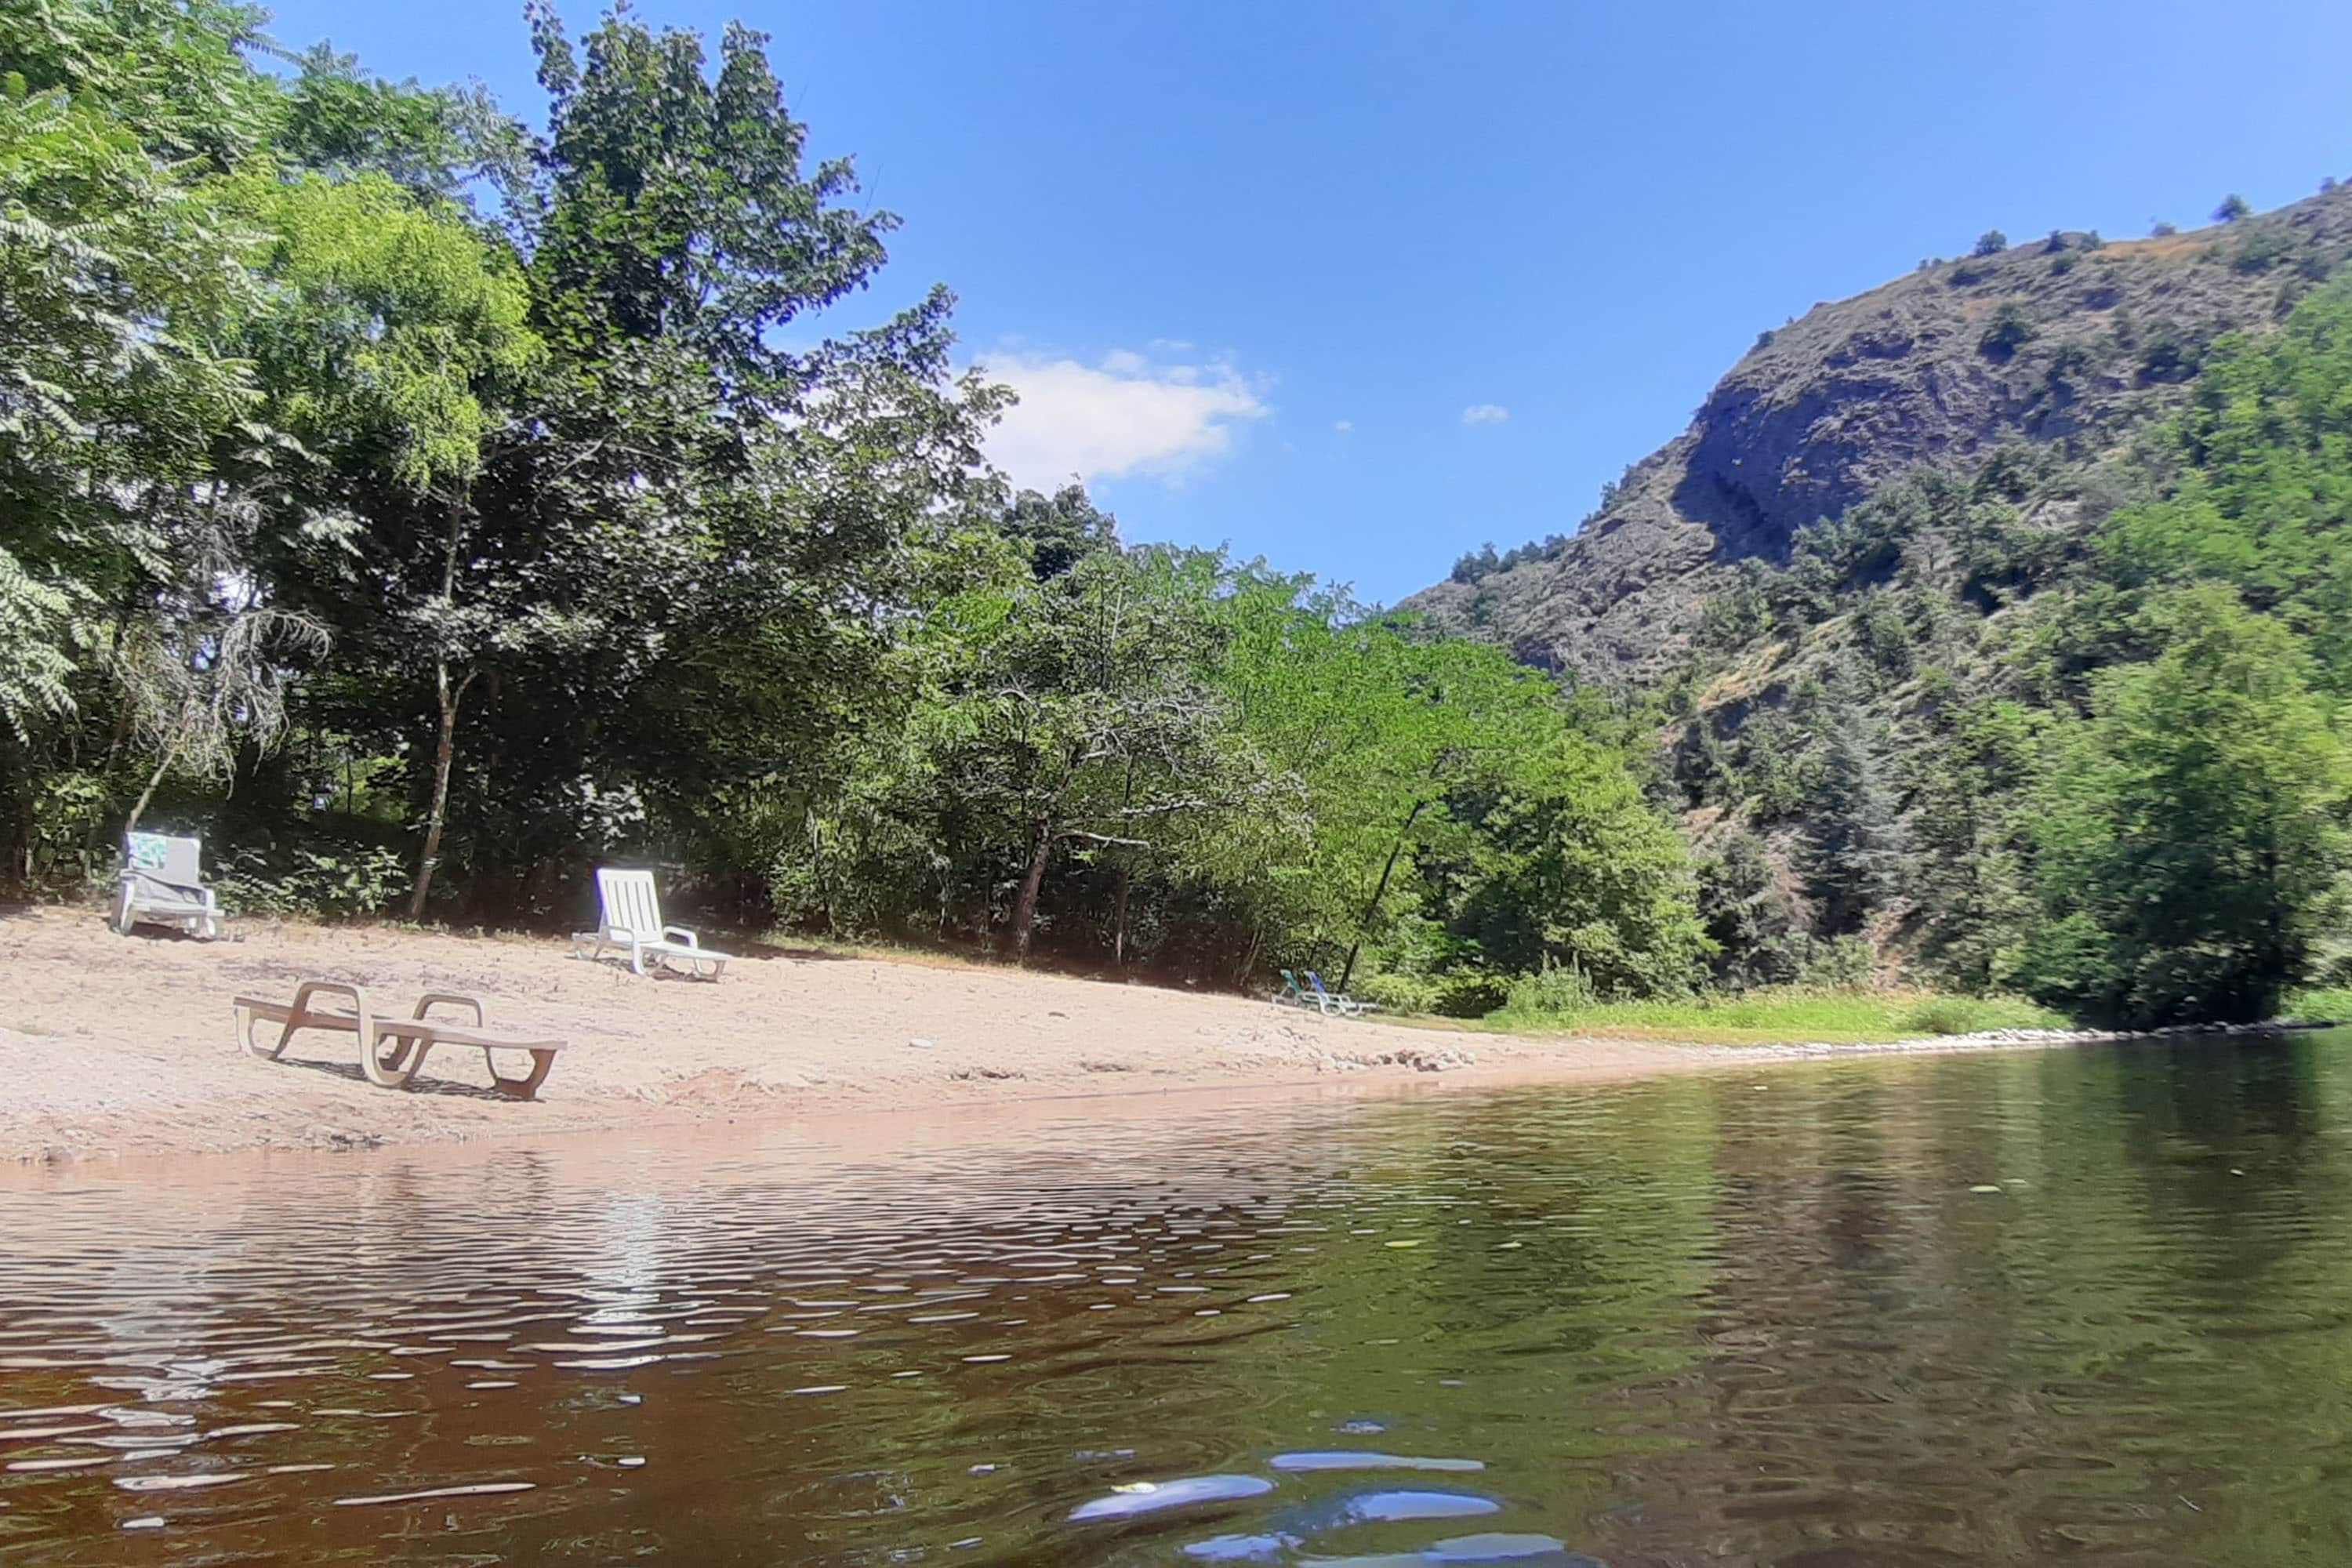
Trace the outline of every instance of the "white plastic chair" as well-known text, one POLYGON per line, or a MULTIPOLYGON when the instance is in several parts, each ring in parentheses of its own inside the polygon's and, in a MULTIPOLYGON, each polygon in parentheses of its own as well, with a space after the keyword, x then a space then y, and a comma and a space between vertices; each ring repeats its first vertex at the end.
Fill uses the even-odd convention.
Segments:
POLYGON ((214 891, 201 885, 201 840, 136 832, 126 835, 124 865, 121 872, 112 928, 127 937, 140 922, 181 924, 199 938, 209 940, 220 935, 220 921, 214 891))
POLYGON ((627 949, 633 972, 645 975, 646 961, 683 965, 689 973, 700 978, 707 964, 711 980, 719 978, 729 956, 702 948, 693 930, 663 923, 652 871, 600 868, 597 872, 600 904, 600 926, 596 931, 574 933, 575 956, 598 959, 607 946, 627 949))

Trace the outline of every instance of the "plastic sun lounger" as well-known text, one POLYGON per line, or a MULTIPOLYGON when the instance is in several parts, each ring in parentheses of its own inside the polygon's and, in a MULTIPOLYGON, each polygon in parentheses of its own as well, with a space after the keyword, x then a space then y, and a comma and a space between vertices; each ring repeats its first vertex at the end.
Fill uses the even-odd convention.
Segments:
POLYGON ((201 840, 136 831, 126 836, 124 863, 120 874, 112 927, 127 937, 141 921, 183 925, 201 939, 211 940, 221 934, 220 919, 214 892, 201 885, 201 840))
POLYGON ((1291 971, 1286 969, 1278 971, 1284 982, 1284 988, 1274 993, 1268 1000, 1276 1006, 1291 1006, 1305 1009, 1323 1010, 1320 1004, 1302 988, 1291 971))
POLYGON ((484 1035, 485 1011, 478 998, 437 992, 421 997, 410 1019, 377 1016, 361 987, 310 979, 299 984, 290 1004, 239 995, 233 1002, 238 1042, 251 1054, 268 1060, 278 1060, 298 1030, 312 1028, 352 1034, 361 1041, 361 1066, 369 1081, 388 1089, 408 1088, 437 1045, 481 1048, 497 1089, 514 1098, 531 1100, 566 1043, 559 1039, 513 1039, 484 1035), (470 1027, 425 1021, 428 1010, 441 1003, 471 1010, 470 1027), (533 1065, 524 1077, 509 1077, 499 1072, 496 1052, 528 1052, 533 1065), (310 1000, 320 993, 350 999, 351 1012, 313 1007, 310 1000), (256 1026, 265 1022, 282 1025, 274 1045, 265 1045, 255 1036, 256 1026))
POLYGON ((1364 1016, 1378 1010, 1377 1005, 1358 1001, 1343 994, 1335 994, 1328 991, 1317 972, 1306 971, 1307 978, 1317 997, 1326 1004, 1325 1012, 1337 1011, 1342 1016, 1364 1016))
POLYGON ((663 924, 652 871, 606 868, 597 870, 601 914, 597 931, 574 933, 575 956, 597 959, 608 946, 627 949, 633 972, 644 975, 648 957, 657 963, 679 963, 698 978, 708 964, 711 980, 719 979, 730 956, 702 948, 695 932, 688 928, 663 924))

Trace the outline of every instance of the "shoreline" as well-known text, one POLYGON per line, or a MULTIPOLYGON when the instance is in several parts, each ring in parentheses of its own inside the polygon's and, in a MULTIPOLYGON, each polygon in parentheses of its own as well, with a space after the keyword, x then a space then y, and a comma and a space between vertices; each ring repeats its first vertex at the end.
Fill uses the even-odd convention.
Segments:
POLYGON ((1444 1031, 1309 1014, 1248 999, 990 967, 924 964, 804 950, 744 948, 719 984, 633 976, 621 965, 577 961, 560 939, 246 921, 240 941, 202 943, 161 934, 120 938, 87 910, 40 908, 0 918, 0 1058, 9 1086, 0 1103, 0 1167, 110 1164, 148 1156, 524 1142, 623 1131, 1026 1106, 1200 1104, 1213 1096, 1381 1095, 1525 1085, 1619 1082, 1664 1074, 1861 1057, 2043 1048, 2136 1037, 2085 1030, 2012 1030, 1878 1043, 1713 1046, 1664 1040, 1444 1031), (363 1080, 352 1037, 307 1033, 276 1063, 248 1056, 231 1039, 230 995, 289 996, 305 976, 366 984, 380 1011, 434 989, 483 995, 492 1031, 559 1036, 570 1042, 536 1101, 496 1095, 478 1054, 444 1048, 413 1090, 384 1090, 363 1080))

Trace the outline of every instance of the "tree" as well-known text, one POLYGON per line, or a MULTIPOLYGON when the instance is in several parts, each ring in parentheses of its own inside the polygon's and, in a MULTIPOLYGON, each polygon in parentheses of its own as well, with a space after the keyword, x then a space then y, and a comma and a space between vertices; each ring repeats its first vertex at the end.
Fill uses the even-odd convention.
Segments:
POLYGON ((1805 865, 1807 892, 1820 904, 1819 931, 1827 936, 1859 931, 1866 915, 1887 906, 1901 891, 1906 859, 1906 837, 1898 798, 1886 759, 1884 724, 1860 701, 1848 695, 1825 709, 1820 730, 1818 771, 1807 827, 1805 865))
POLYGON ((2213 213, 2214 222, 2223 224, 2232 223, 2252 214, 2252 209, 2245 198, 2237 194, 2233 193, 2224 198, 2213 213))
POLYGON ((268 487, 268 503, 282 514, 278 579, 299 603, 320 607, 355 633, 353 652, 395 670, 430 660, 436 721, 432 783, 409 918, 422 919, 439 860, 459 713, 488 648, 511 645, 532 626, 522 605, 482 583, 486 564, 475 543, 470 488, 481 470, 483 447, 542 358, 519 268, 449 208, 425 206, 383 175, 371 174, 336 182, 312 174, 284 182, 264 174, 238 189, 239 205, 268 227, 258 270, 273 286, 249 332, 274 422, 298 438, 299 457, 277 459, 283 481, 268 487))
POLYGON ((227 778, 234 771, 240 740, 271 745, 285 730, 286 660, 323 652, 329 642, 326 628, 303 616, 263 605, 219 602, 188 624, 194 636, 167 644, 134 644, 118 660, 132 704, 133 724, 155 762, 122 826, 125 834, 135 831, 158 786, 175 767, 209 778, 227 778))
POLYGON ((1096 508, 1083 487, 1073 483, 1048 498, 1035 491, 1023 490, 1005 503, 999 529, 1005 537, 1017 541, 1028 550, 1033 574, 1040 581, 1068 572, 1089 554, 1118 545, 1116 519, 1096 508))
POLYGON ((445 733, 470 678, 486 697, 468 802, 478 873, 529 868, 595 842, 583 799, 638 795, 691 842, 732 842, 723 814, 801 787, 876 676, 915 538, 969 481, 1001 393, 950 369, 950 297, 940 289, 878 325, 809 342, 818 315, 873 279, 896 218, 852 205, 857 184, 846 159, 804 165, 805 128, 788 112, 759 34, 730 26, 713 71, 695 34, 653 30, 616 12, 576 50, 544 5, 529 15, 550 104, 550 135, 511 219, 528 241, 529 323, 549 349, 530 399, 485 447, 480 476, 432 547, 408 551, 415 603, 440 606, 447 658, 436 664, 425 707, 445 733), (461 563, 446 596, 432 566, 461 563))
POLYGON ((1745 829, 1733 829, 1713 854, 1697 863, 1697 908, 1713 952, 1711 969, 1716 984, 1733 993, 1796 980, 1801 972, 1803 936, 1780 877, 1761 838, 1745 829))
POLYGON ((2039 759, 2043 716, 2012 700, 1983 700, 1955 706, 1939 716, 1916 752, 1911 773, 1917 794, 1909 826, 1917 903, 1927 918, 1926 954, 1942 973, 1970 992, 1998 989, 2010 984, 2033 909, 2026 868, 2032 847, 2030 785, 2039 759))
POLYGON ((2181 590, 2148 610, 2165 650, 2152 661, 2109 669, 2097 679, 2091 719, 2068 728, 2052 749, 2037 802, 2035 834, 2042 917, 2024 954, 2023 973, 2040 994, 2099 1017, 2133 1025, 2264 1018, 2306 972, 2315 935, 2338 915, 2336 880, 2347 865, 2345 811, 2352 797, 2352 767, 2332 703, 2312 689, 2310 658, 2278 621, 2249 613, 2224 588, 2181 590))
POLYGON ((1472 942, 1496 970, 1509 974, 1574 967, 1605 997, 1642 997, 1685 993, 1700 980, 1712 945, 1699 920, 1696 880, 1686 847, 1671 824, 1646 800, 1622 758, 1586 736, 1564 731, 1526 752, 1495 758, 1488 774, 1458 789, 1449 809, 1473 836, 1441 918, 1455 936, 1472 942))
POLYGON ((1985 258, 1998 255, 2008 248, 2009 241, 2004 233, 1997 228, 1988 230, 1977 239, 1971 250, 1971 256, 1978 258, 1985 258))
MULTIPOLYGON (((1023 560, 1018 576, 988 575, 939 605, 923 632, 930 664, 908 728, 932 763, 924 770, 942 824, 967 853, 1001 860, 1013 869, 1013 896, 1006 922, 1010 955, 1025 961, 1033 946, 1047 876, 1062 849, 1157 858, 1195 842, 1199 819, 1272 810, 1278 791, 1250 750, 1234 744, 1213 675, 1222 654, 1222 630, 1207 613, 1213 557, 1152 549, 1096 552, 1041 583, 1023 560)), ((1113 947, 1124 952, 1123 923, 1113 947)))

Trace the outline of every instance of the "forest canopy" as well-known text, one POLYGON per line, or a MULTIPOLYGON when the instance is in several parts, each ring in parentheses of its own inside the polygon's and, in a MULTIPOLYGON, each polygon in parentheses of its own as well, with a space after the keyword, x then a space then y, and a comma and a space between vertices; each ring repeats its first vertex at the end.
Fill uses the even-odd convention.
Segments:
POLYGON ((233 905, 488 924, 577 924, 600 860, 652 860, 724 918, 855 935, 890 933, 1234 984, 1303 964, 1407 1005, 1483 1012, 1520 975, 1565 969, 1609 995, 1675 994, 1700 980, 1710 948, 1684 841, 1648 794, 1650 737, 1626 715, 1475 644, 1439 639, 1321 584, 1213 552, 1127 544, 1083 490, 1017 492, 982 453, 1007 391, 959 366, 944 287, 895 310, 872 304, 896 218, 864 205, 850 160, 812 160, 760 34, 730 26, 716 43, 613 13, 575 39, 548 5, 528 9, 542 102, 380 80, 347 56, 279 51, 256 10, 215 0, 60 0, 0 16, 0 787, 11 882, 68 893, 108 876, 123 830, 196 830, 233 905))

